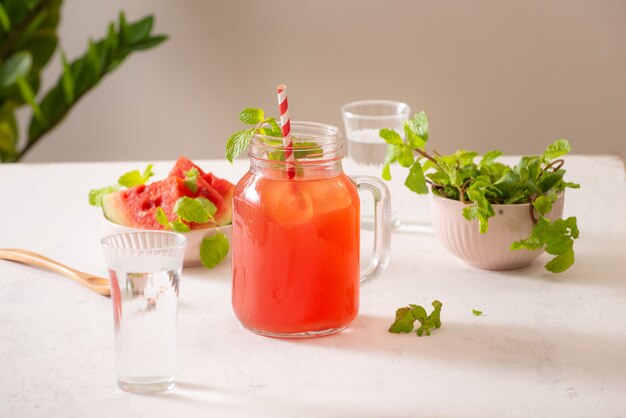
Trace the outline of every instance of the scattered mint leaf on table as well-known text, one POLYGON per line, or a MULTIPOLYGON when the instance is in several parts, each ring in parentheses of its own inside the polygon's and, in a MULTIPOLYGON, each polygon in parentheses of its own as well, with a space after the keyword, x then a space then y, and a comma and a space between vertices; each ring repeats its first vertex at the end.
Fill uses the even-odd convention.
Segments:
POLYGON ((441 323, 440 314, 442 306, 441 302, 436 300, 431 303, 434 309, 429 316, 426 311, 422 306, 410 304, 408 306, 397 309, 394 323, 389 327, 388 331, 392 333, 408 333, 413 331, 415 321, 418 321, 421 325, 416 331, 417 336, 430 335, 431 330, 441 328, 441 323))
POLYGON ((474 316, 481 316, 483 313, 483 311, 477 310, 476 309, 472 309, 472 312, 474 316))
POLYGON ((404 307, 397 309, 394 323, 389 327, 389 332, 394 333, 408 333, 412 331, 414 327, 414 323, 416 319, 413 314, 412 308, 408 307, 404 307))
POLYGON ((221 233, 216 233, 215 235, 203 239, 200 248, 200 258, 203 265, 207 268, 212 268, 218 265, 226 256, 229 250, 229 242, 225 235, 221 233))

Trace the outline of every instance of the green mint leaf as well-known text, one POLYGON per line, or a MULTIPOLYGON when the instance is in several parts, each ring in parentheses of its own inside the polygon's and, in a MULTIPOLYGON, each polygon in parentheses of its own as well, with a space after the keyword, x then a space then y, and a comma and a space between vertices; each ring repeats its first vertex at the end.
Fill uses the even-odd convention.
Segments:
POLYGON ((140 185, 145 184, 154 174, 152 171, 153 164, 149 164, 146 168, 142 174, 139 170, 130 171, 124 174, 118 179, 118 183, 122 186, 129 188, 140 185))
POLYGON ((537 250, 543 247, 543 243, 537 239, 533 238, 528 238, 522 240, 516 241, 511 244, 510 250, 515 250, 524 249, 524 248, 532 251, 537 250))
POLYGON ((118 191, 120 186, 114 185, 108 186, 103 188, 90 190, 88 196, 90 205, 95 206, 102 207, 102 200, 103 196, 110 193, 118 191))
POLYGON ((545 269, 553 273, 559 273, 563 272, 569 268, 573 264, 575 260, 573 248, 566 251, 558 255, 550 261, 545 265, 545 269))
POLYGON ((174 221, 169 223, 172 231, 175 232, 181 233, 188 232, 191 230, 189 226, 182 221, 180 217, 179 217, 174 221))
POLYGON ((543 154, 543 158, 548 161, 557 158, 570 152, 571 151, 571 147, 569 143, 566 139, 559 139, 547 147, 543 154))
POLYGON ((482 160, 481 158, 480 167, 492 165, 494 163, 495 159, 502 155, 502 152, 497 150, 493 150, 484 154, 482 160))
POLYGON ((564 188, 566 187, 569 188, 578 189, 580 188, 580 184, 569 182, 564 182, 562 183, 564 188))
POLYGON ((156 211, 155 216, 156 221, 166 230, 168 230, 172 229, 168 218, 165 212, 162 207, 157 207, 156 211))
POLYGON ((217 209, 216 205, 208 199, 201 197, 194 199, 201 204, 204 209, 208 214, 209 219, 214 220, 213 217, 216 213, 217 209))
POLYGON ((441 321, 440 316, 441 312, 442 304, 440 301, 436 300, 431 303, 431 304, 434 308, 433 312, 429 315, 429 319, 434 323, 437 329, 441 327, 441 321))
POLYGON ((544 196, 539 196, 532 202, 533 206, 538 213, 542 216, 548 213, 552 210, 552 203, 548 197, 544 196))
POLYGON ((551 221, 542 216, 538 220, 531 233, 530 237, 524 240, 514 242, 511 246, 512 251, 523 248, 531 250, 536 250, 544 248, 547 253, 555 256, 555 258, 546 264, 545 268, 549 271, 556 273, 562 272, 569 268, 574 262, 574 255, 573 246, 574 240, 578 238, 579 232, 576 218, 572 217, 565 219, 558 219, 551 221))
POLYGON ((396 147, 397 159, 398 163, 403 167, 407 168, 412 166, 415 158, 413 152, 412 148, 407 145, 403 144, 401 145, 393 145, 393 147, 396 147))
POLYGON ((428 315, 426 311, 422 306, 413 304, 409 304, 409 306, 412 310, 413 317, 417 320, 421 322, 423 322, 428 319, 428 315))
POLYGON ((483 313, 483 311, 477 310, 476 309, 472 309, 472 312, 474 316, 481 316, 483 313))
POLYGON ((573 239, 577 239, 579 236, 579 230, 577 224, 577 218, 572 216, 573 217, 569 217, 564 220, 565 226, 569 231, 570 235, 573 239))
POLYGON ((271 136, 276 137, 282 137, 282 130, 278 124, 277 123, 275 118, 271 117, 267 119, 267 123, 271 126, 271 136))
POLYGON ((153 167, 153 164, 149 164, 144 171, 142 175, 145 180, 144 183, 148 181, 153 175, 154 177, 154 172, 152 171, 153 167))
POLYGON ((426 142, 422 137, 415 133, 410 126, 409 122, 405 122, 404 129, 405 137, 406 135, 408 145, 412 148, 424 149, 426 142))
POLYGON ((386 155, 383 166, 382 177, 383 179, 388 181, 391 180, 390 165, 393 163, 398 161, 398 149, 399 145, 388 145, 386 151, 386 155))
POLYGON ((422 306, 411 304, 407 307, 399 308, 396 312, 395 320, 388 330, 389 332, 396 333, 410 333, 414 328, 414 322, 417 320, 421 325, 416 331, 417 336, 430 335, 431 330, 436 329, 441 327, 441 323, 440 316, 442 305, 440 301, 436 300, 431 303, 434 309, 429 316, 426 311, 422 306))
POLYGON ((557 185, 562 179, 565 173, 565 170, 560 169, 556 171, 544 171, 541 176, 539 180, 538 185, 542 192, 544 193, 548 191, 557 185))
POLYGON ((408 144, 413 148, 418 148, 423 149, 428 139, 428 119, 425 113, 422 111, 405 122, 404 129, 408 144))
MULTIPOLYGON (((308 158, 319 158, 323 157, 323 149, 315 142, 309 142, 303 141, 301 142, 294 142, 293 145, 294 158, 297 160, 308 158)), ((284 155, 284 152, 281 153, 284 155)))
POLYGON ((208 222, 210 215, 209 211, 204 203, 198 199, 207 200, 202 198, 194 199, 184 196, 177 200, 174 207, 174 211, 182 220, 187 222, 204 223, 208 222))
POLYGON ((412 191, 418 194, 428 194, 428 189, 427 184, 424 175, 422 167, 417 159, 412 165, 409 172, 404 184, 412 191))
POLYGON ((241 111, 239 117, 240 121, 245 124, 252 125, 257 125, 265 120, 264 115, 264 111, 259 108, 246 108, 241 111))
POLYGON ((245 150, 255 134, 256 128, 249 128, 244 130, 237 132, 231 135, 228 140, 226 146, 226 154, 227 160, 231 163, 245 150))
POLYGON ((197 181, 199 174, 198 170, 194 167, 191 168, 191 169, 186 172, 185 171, 185 176, 184 183, 185 187, 195 194, 196 193, 198 188, 197 183, 197 181))
POLYGON ((474 204, 473 206, 463 208, 463 216, 468 220, 477 219, 479 223, 479 229, 480 233, 486 233, 488 230, 488 219, 495 215, 493 208, 486 197, 487 192, 494 188, 488 178, 482 176, 475 179, 471 184, 467 190, 467 196, 474 204))
POLYGON ((391 179, 390 165, 391 164, 388 163, 384 164, 381 176, 383 180, 390 181, 391 179))
POLYGON ((412 331, 414 326, 415 319, 416 319, 413 315, 413 309, 409 307, 403 307, 396 310, 395 320, 389 328, 388 331, 391 333, 408 333, 412 331))
POLYGON ((395 130, 391 129, 384 128, 379 131, 379 136, 384 139, 387 144, 394 145, 400 145, 404 143, 403 139, 402 138, 395 130))
POLYGON ((229 244, 228 240, 224 234, 218 232, 214 235, 203 239, 200 248, 200 258, 202 263, 206 268, 210 269, 218 265, 226 256, 229 250, 229 244))

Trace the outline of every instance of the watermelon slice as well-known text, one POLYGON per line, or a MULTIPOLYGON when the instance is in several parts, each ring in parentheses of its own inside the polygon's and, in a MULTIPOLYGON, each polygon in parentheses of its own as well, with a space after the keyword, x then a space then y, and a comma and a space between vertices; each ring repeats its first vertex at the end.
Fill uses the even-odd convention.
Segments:
POLYGON ((224 210, 220 212, 220 207, 214 216, 218 225, 224 225, 232 223, 232 208, 233 196, 235 188, 235 185, 224 179, 218 177, 210 173, 205 173, 202 177, 206 183, 207 183, 220 194, 223 200, 223 206, 224 210))
MULTIPOLYGON (((199 197, 207 198, 216 206, 217 210, 214 216, 217 226, 229 225, 232 221, 232 198, 234 190, 233 184, 210 173, 206 173, 187 158, 180 157, 166 179, 149 184, 136 186, 129 189, 107 194, 103 197, 102 205, 105 216, 114 223, 135 228, 161 230, 165 228, 156 221, 156 212, 158 207, 162 207, 170 221, 177 219, 174 209, 177 199, 186 196, 194 198, 199 197), (194 167, 198 170, 197 187, 195 194, 184 185, 185 173, 194 167)), ((193 223, 189 226, 193 229, 206 228, 212 226, 212 222, 204 224, 193 223)))
POLYGON ((186 173, 193 168, 196 168, 199 174, 197 181, 198 189, 194 197, 201 196, 210 200, 217 206, 217 211, 214 217, 218 226, 229 225, 232 221, 232 199, 235 186, 227 180, 219 178, 211 173, 206 173, 199 167, 186 157, 180 157, 175 164, 169 174, 170 177, 178 177, 182 179, 186 178, 186 173))
POLYGON ((156 213, 157 207, 162 207, 170 220, 175 220, 176 216, 173 211, 175 203, 179 198, 191 195, 181 178, 171 177, 148 185, 141 185, 105 195, 102 200, 102 206, 105 216, 114 223, 126 226, 143 229, 165 229, 156 220, 156 213))

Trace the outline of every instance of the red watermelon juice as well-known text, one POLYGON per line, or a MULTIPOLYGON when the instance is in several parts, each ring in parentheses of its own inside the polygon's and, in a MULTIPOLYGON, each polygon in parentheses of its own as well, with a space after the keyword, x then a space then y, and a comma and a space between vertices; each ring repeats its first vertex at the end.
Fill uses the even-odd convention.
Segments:
POLYGON ((244 326, 253 332, 273 336, 305 336, 329 334, 345 328, 356 317, 359 305, 359 196, 355 186, 340 169, 303 170, 295 179, 286 180, 285 173, 275 173, 271 170, 253 169, 241 179, 234 192, 232 249, 233 263, 233 287, 232 302, 235 313, 244 326))

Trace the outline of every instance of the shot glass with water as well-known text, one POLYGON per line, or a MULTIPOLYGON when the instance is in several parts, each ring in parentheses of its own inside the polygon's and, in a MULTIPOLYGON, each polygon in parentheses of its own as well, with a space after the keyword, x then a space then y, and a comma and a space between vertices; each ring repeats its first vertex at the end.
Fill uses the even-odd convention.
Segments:
POLYGON ((116 374, 119 387, 126 391, 137 393, 146 393, 170 390, 175 386, 176 370, 176 329, 178 292, 187 238, 179 234, 160 231, 142 231, 107 236, 101 240, 109 272, 114 315, 115 351, 116 374))
MULTIPOLYGON (((385 128, 393 129, 402 134, 404 131, 403 124, 410 116, 411 108, 405 103, 386 100, 365 100, 348 103, 341 108, 345 129, 348 148, 348 155, 355 164, 355 174, 367 175, 380 177, 386 153, 387 145, 379 135, 379 130, 385 128)), ((398 196, 400 185, 388 183, 391 194, 392 227, 397 229, 400 225, 398 214, 400 208, 398 196)), ((374 223, 371 215, 374 202, 368 194, 361 197, 363 207, 361 220, 362 226, 369 227, 374 223)))

